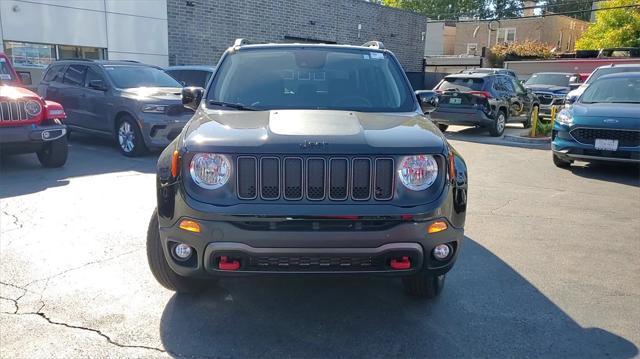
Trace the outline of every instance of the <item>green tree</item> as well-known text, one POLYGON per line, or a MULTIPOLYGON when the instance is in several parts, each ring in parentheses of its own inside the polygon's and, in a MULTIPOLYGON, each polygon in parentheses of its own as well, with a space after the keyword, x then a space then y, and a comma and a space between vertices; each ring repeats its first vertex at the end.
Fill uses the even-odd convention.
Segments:
POLYGON ((461 17, 473 17, 486 18, 491 15, 491 11, 489 5, 490 0, 381 0, 382 4, 387 6, 405 9, 421 13, 434 20, 446 20, 457 19, 461 17))
POLYGON ((545 0, 539 2, 538 5, 542 7, 539 8, 545 13, 548 12, 559 13, 577 11, 581 11, 583 12, 572 14, 567 14, 567 16, 573 17, 581 20, 590 21, 591 11, 587 11, 592 9, 593 1, 587 1, 583 0, 579 1, 573 0, 545 0))
MULTIPOLYGON (((640 7, 627 8, 597 11, 596 16, 596 21, 583 33, 581 38, 576 41, 576 49, 597 49, 615 47, 640 47, 640 7)), ((600 4, 600 8, 605 8, 629 5, 638 5, 637 0, 609 0, 600 4)))

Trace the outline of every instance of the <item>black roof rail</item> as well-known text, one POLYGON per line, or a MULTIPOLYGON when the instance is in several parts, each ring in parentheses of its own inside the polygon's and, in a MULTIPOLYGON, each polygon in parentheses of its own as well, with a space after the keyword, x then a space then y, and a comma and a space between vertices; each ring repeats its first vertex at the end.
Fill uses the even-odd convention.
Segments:
MULTIPOLYGON (((113 61, 127 62, 134 63, 140 63, 140 61, 134 60, 110 60, 113 61)), ((107 61, 109 61, 108 59, 107 61)))
POLYGON ((368 47, 378 49, 385 49, 384 44, 380 41, 370 41, 365 43, 361 46, 366 47, 368 47))

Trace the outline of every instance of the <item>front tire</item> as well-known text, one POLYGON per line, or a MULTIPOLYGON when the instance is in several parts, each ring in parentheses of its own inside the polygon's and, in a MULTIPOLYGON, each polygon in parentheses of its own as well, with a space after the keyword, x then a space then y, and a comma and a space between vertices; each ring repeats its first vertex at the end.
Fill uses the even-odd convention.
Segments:
POLYGON ((443 290, 445 282, 445 274, 435 276, 424 273, 419 273, 414 275, 402 278, 403 287, 406 293, 412 296, 423 297, 431 299, 437 297, 443 290))
POLYGON ((119 120, 116 132, 116 137, 121 153, 128 157, 136 157, 142 155, 147 151, 142 134, 135 120, 130 115, 125 115, 119 120))
POLYGON ((184 277, 179 275, 172 270, 169 266, 163 250, 159 232, 157 209, 153 213, 149 224, 146 247, 147 247, 147 256, 150 269, 153 275, 160 285, 168 289, 180 293, 196 293, 200 292, 206 288, 207 281, 201 279, 184 277))
POLYGON ((504 132, 506 126, 507 116, 505 111, 500 109, 493 124, 490 125, 489 130, 490 134, 494 137, 498 137, 502 135, 504 132))
POLYGON ((572 162, 573 161, 567 161, 561 158, 557 155, 554 152, 553 154, 553 162, 556 167, 563 168, 568 168, 571 166, 572 162))
POLYGON ((37 152, 37 156, 39 161, 43 167, 52 168, 60 167, 64 165, 68 157, 68 142, 66 136, 62 136, 61 138, 54 140, 44 144, 43 148, 37 152))

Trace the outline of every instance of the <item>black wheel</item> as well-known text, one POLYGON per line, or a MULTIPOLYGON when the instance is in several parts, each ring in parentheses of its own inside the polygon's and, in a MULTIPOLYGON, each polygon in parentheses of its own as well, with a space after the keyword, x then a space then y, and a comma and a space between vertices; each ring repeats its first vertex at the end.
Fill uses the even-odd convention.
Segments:
POLYGON ((129 157, 134 157, 142 155, 147 151, 142 134, 136 122, 132 117, 125 115, 119 120, 116 132, 116 138, 118 142, 119 148, 122 154, 129 157))
POLYGON ((498 114, 496 116, 494 123, 489 126, 489 131, 491 135, 492 136, 496 137, 500 136, 504 133, 505 127, 506 126, 507 116, 505 110, 499 110, 498 114))
POLYGON ((554 152, 553 154, 553 161, 554 165, 560 168, 567 168, 571 166, 572 162, 573 161, 567 161, 561 158, 557 155, 554 152))
POLYGON ((406 293, 412 296, 416 296, 430 298, 435 298, 441 293, 444 287, 445 279, 445 275, 434 276, 423 273, 419 273, 414 275, 402 278, 403 287, 406 293))
POLYGON ((63 166, 66 162, 68 155, 68 142, 66 136, 62 136, 61 138, 51 141, 45 144, 42 149, 37 152, 37 156, 39 161, 43 167, 54 168, 63 166))
POLYGON ((150 221, 147 236, 147 256, 150 269, 156 280, 164 287, 170 290, 180 293, 196 293, 205 289, 210 282, 202 279, 183 277, 174 272, 169 266, 163 250, 159 234, 157 208, 153 213, 150 221))
POLYGON ((533 118, 533 114, 538 108, 538 106, 533 106, 531 111, 528 116, 528 118, 524 121, 523 122, 523 127, 526 129, 531 127, 532 125, 533 118))
POLYGON ((449 125, 443 124, 439 124, 437 125, 441 132, 445 132, 448 129, 449 125))

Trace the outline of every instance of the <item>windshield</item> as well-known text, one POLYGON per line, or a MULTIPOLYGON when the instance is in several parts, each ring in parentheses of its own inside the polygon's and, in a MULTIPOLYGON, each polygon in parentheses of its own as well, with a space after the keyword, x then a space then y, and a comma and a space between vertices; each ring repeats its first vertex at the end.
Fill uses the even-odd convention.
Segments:
MULTIPOLYGON (((525 83, 525 85, 547 85, 565 87, 569 87, 570 81, 573 76, 569 74, 533 74, 525 83)), ((574 81, 578 79, 575 77, 574 81)))
POLYGON ((484 81, 482 78, 466 78, 454 77, 456 78, 447 77, 437 86, 436 90, 443 91, 449 90, 470 91, 480 91, 483 89, 484 81))
POLYGON ((124 89, 142 87, 182 87, 182 85, 163 71, 154 67, 144 66, 105 66, 106 71, 116 87, 124 89))
POLYGON ((9 81, 16 80, 13 78, 13 74, 10 67, 6 60, 6 59, 0 57, 0 82, 3 81, 9 81))
POLYGON ((616 73, 629 72, 640 72, 640 66, 630 66, 628 67, 612 67, 597 69, 592 73, 585 83, 590 84, 602 76, 616 73))
POLYGON ((640 103, 640 77, 634 77, 630 78, 605 78, 595 82, 588 87, 580 99, 580 103, 640 103))
POLYGON ((244 49, 225 57, 216 74, 207 96, 208 103, 212 105, 223 102, 237 104, 259 110, 288 109, 319 109, 350 110, 366 112, 409 112, 415 110, 415 99, 410 87, 399 65, 389 54, 378 51, 366 51, 354 49, 295 47, 272 49, 244 49))

